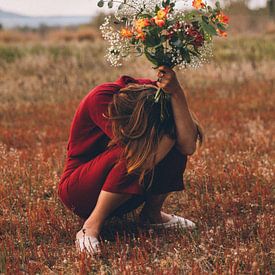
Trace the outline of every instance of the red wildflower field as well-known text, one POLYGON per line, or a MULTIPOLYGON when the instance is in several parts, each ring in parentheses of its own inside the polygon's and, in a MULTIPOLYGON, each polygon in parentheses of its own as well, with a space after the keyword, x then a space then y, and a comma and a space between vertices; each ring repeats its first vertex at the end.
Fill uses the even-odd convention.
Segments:
POLYGON ((51 41, 1 44, 0 49, 0 251, 0 272, 10 274, 86 274, 90 273, 109 274, 268 274, 275 272, 272 262, 274 258, 275 223, 274 206, 274 147, 275 59, 274 35, 234 36, 217 43, 213 62, 198 70, 176 72, 187 95, 190 107, 197 115, 205 131, 206 139, 205 145, 188 158, 188 163, 184 178, 186 191, 170 194, 163 207, 164 211, 181 215, 194 221, 199 226, 197 231, 185 231, 181 229, 165 230, 145 230, 136 226, 135 219, 137 212, 126 216, 121 220, 117 218, 106 222, 101 235, 102 256, 93 258, 77 253, 74 246, 75 233, 81 228, 82 221, 66 210, 57 197, 57 184, 63 168, 70 123, 76 107, 84 95, 97 84, 108 81, 115 81, 122 73, 138 77, 156 78, 156 73, 144 59, 131 60, 119 70, 108 66, 104 59, 104 43, 98 39, 93 42, 55 42, 51 41))

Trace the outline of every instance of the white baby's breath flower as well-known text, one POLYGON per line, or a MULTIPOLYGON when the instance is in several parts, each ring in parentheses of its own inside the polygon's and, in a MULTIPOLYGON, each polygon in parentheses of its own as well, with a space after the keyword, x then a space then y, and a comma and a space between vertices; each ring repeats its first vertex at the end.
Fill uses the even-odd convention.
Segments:
MULTIPOLYGON (((103 39, 107 41, 108 45, 107 51, 105 57, 110 64, 115 67, 121 66, 123 60, 129 59, 131 53, 136 52, 135 46, 131 45, 129 39, 121 36, 119 28, 115 28, 113 22, 111 22, 111 15, 105 17, 104 23, 100 27, 103 39)), ((137 15, 141 13, 152 14, 154 13, 156 5, 162 8, 162 0, 128 0, 124 3, 122 0, 120 3, 120 8, 115 11, 114 15, 114 19, 125 27, 130 29, 133 25, 137 15)), ((198 68, 207 62, 212 55, 212 43, 205 42, 204 45, 198 48, 199 56, 190 55, 190 62, 188 63, 178 48, 173 48, 168 45, 166 49, 171 55, 171 59, 172 63, 178 65, 178 69, 194 68, 198 68)), ((185 23, 184 18, 185 10, 180 10, 175 7, 173 11, 169 12, 167 20, 172 20, 176 18, 183 27, 185 23)), ((143 43, 139 43, 140 48, 143 52, 144 47, 143 43)), ((182 1, 186 7, 187 0, 182 0, 182 1)), ((172 0, 171 2, 175 3, 177 2, 172 0)))

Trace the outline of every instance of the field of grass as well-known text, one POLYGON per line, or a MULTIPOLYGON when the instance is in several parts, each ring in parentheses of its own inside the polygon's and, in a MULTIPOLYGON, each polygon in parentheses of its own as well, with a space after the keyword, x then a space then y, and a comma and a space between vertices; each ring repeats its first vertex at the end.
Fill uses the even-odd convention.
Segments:
POLYGON ((102 256, 94 258, 76 253, 74 245, 75 234, 81 227, 82 221, 64 208, 57 196, 57 184, 63 168, 70 124, 76 108, 83 96, 97 84, 116 80, 121 74, 156 79, 156 73, 145 59, 130 60, 122 69, 111 68, 104 59, 104 44, 101 40, 64 42, 55 40, 0 43, 0 248, 0 273, 15 274, 158 274, 270 274, 275 272, 273 260, 275 256, 274 244, 275 238, 274 155, 275 55, 275 35, 258 36, 235 36, 216 43, 213 61, 198 70, 176 72, 187 95, 190 107, 198 116, 205 130, 206 138, 205 145, 189 158, 184 178, 186 191, 170 194, 164 205, 164 211, 181 215, 194 221, 198 226, 198 230, 192 232, 179 229, 154 231, 137 228, 135 221, 136 212, 125 216, 122 220, 113 218, 105 224, 101 236, 102 256))

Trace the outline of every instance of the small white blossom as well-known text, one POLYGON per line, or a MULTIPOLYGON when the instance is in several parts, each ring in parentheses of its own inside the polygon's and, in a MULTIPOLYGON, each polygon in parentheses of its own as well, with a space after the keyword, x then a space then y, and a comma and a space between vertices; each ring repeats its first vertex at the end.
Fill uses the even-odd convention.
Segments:
MULTIPOLYGON (((114 27, 111 21, 111 15, 105 17, 104 23, 100 27, 103 39, 109 43, 105 57, 112 66, 117 67, 122 65, 122 61, 129 59, 131 53, 137 53, 136 46, 138 45, 143 53, 144 47, 140 41, 137 45, 132 45, 129 38, 122 37, 119 30, 114 27)), ((131 29, 138 14, 140 13, 153 14, 157 5, 161 8, 162 0, 129 0, 119 7, 121 9, 117 9, 114 14, 115 19, 119 24, 123 24, 124 27, 131 29)), ((213 54, 212 51, 212 43, 205 42, 204 45, 197 49, 199 53, 198 58, 194 55, 190 55, 190 62, 188 63, 182 55, 179 48, 173 47, 173 49, 167 42, 166 47, 166 53, 170 53, 172 63, 178 65, 178 69, 197 68, 206 63, 213 54)), ((167 20, 172 20, 176 18, 183 27, 185 23, 183 19, 185 12, 174 7, 174 10, 168 14, 167 20)), ((185 6, 187 6, 187 0, 183 0, 185 6)), ((154 51, 150 47, 148 51, 154 51)), ((176 3, 176 0, 170 2, 176 3)), ((120 4, 123 3, 121 0, 120 4)))

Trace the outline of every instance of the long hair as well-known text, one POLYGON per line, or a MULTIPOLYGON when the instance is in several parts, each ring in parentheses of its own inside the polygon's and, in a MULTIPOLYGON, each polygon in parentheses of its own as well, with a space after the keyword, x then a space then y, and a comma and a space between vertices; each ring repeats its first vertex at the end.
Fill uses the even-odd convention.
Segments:
MULTIPOLYGON (((109 142, 108 147, 120 145, 124 148, 124 153, 122 157, 126 159, 127 173, 139 173, 139 182, 147 191, 150 187, 152 182, 153 174, 152 174, 149 186, 145 187, 142 183, 145 175, 152 170, 154 174, 155 158, 160 140, 165 134, 176 140, 176 132, 171 103, 168 96, 165 104, 166 116, 164 120, 160 119, 161 110, 162 106, 154 101, 154 95, 159 87, 149 84, 140 84, 132 83, 121 89, 117 93, 113 95, 113 100, 108 107, 108 116, 112 121, 112 130, 115 137, 109 142), (148 162, 153 163, 153 167, 148 169, 148 162)), ((201 146, 203 139, 202 129, 197 120, 194 114, 191 115, 197 125, 198 129, 198 134, 201 146)))

